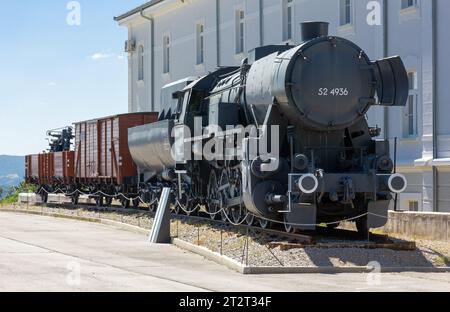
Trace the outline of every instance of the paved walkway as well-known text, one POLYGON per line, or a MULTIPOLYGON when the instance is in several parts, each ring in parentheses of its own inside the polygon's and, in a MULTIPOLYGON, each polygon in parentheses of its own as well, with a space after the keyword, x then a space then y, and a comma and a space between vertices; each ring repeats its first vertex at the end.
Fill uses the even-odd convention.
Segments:
POLYGON ((369 286, 366 274, 338 274, 334 275, 320 274, 243 276, 196 255, 191 254, 172 246, 149 246, 145 236, 98 224, 46 217, 0 212, 0 291, 199 291, 434 291, 450 291, 450 274, 411 273, 393 274, 381 274, 380 285, 369 286))

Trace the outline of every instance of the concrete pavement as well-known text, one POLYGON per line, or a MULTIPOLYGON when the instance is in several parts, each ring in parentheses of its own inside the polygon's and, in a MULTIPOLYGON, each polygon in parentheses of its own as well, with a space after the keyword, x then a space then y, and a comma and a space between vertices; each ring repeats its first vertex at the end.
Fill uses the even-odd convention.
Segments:
POLYGON ((316 274, 243 276, 198 256, 184 251, 172 246, 149 245, 145 236, 105 225, 47 217, 0 212, 0 291, 201 291, 391 291, 450 291, 450 273, 417 273, 383 274, 376 276, 369 276, 365 274, 316 274))

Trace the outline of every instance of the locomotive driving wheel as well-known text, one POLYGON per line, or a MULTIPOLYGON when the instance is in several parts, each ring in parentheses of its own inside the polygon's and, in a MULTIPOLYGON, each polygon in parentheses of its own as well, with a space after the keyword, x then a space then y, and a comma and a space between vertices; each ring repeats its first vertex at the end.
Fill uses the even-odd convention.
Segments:
POLYGON ((224 210, 222 212, 222 220, 225 222, 230 220, 235 223, 241 223, 246 216, 246 210, 242 202, 242 176, 239 167, 233 168, 227 168, 223 169, 221 176, 220 182, 219 193, 221 194, 222 202, 224 210))
POLYGON ((267 229, 269 227, 270 223, 271 222, 266 219, 260 218, 259 218, 258 222, 260 227, 263 229, 267 229))
POLYGON ((242 196, 242 175, 241 170, 239 165, 231 170, 231 175, 229 193, 232 199, 238 199, 240 203, 232 208, 232 218, 234 223, 240 223, 244 221, 244 217, 246 220, 247 214, 247 210, 244 206, 242 196))
POLYGON ((295 228, 291 225, 287 219, 286 215, 284 215, 284 227, 286 232, 289 233, 293 233, 295 232, 295 228))
POLYGON ((158 205, 156 198, 157 200, 157 194, 155 192, 151 191, 150 191, 148 196, 148 200, 147 204, 150 212, 155 213, 157 209, 158 205))
POLYGON ((224 168, 221 173, 221 176, 219 182, 219 195, 221 199, 221 207, 222 209, 221 214, 221 218, 223 222, 227 222, 227 221, 232 219, 231 214, 232 210, 231 209, 228 205, 228 201, 231 197, 230 188, 231 188, 230 183, 230 178, 229 173, 227 168, 224 168))
POLYGON ((196 206, 196 202, 190 188, 186 185, 182 185, 181 196, 180 196, 179 192, 179 188, 177 185, 176 192, 176 200, 174 206, 174 210, 176 214, 185 214, 189 216, 190 215, 194 213, 196 206))
POLYGON ((210 214, 210 218, 213 220, 217 219, 219 210, 221 209, 221 201, 219 189, 218 184, 217 175, 214 169, 212 169, 210 174, 209 179, 207 190, 207 198, 206 198, 208 213, 210 214))
POLYGON ((254 224, 255 220, 255 216, 249 212, 247 211, 246 219, 245 220, 247 225, 252 226, 254 224))

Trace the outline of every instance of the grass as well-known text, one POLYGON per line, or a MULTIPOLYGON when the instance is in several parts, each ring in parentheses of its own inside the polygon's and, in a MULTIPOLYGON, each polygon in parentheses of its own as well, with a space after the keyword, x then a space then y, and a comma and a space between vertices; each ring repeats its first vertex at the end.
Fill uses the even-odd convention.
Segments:
POLYGON ((20 193, 33 193, 36 191, 37 187, 38 186, 27 184, 23 182, 19 185, 18 186, 9 188, 9 189, 6 195, 0 202, 0 204, 4 205, 5 204, 12 204, 18 202, 18 198, 20 193))
POLYGON ((450 265, 450 261, 449 257, 442 255, 441 255, 437 258, 436 263, 436 264, 440 265, 444 265, 448 266, 450 265))

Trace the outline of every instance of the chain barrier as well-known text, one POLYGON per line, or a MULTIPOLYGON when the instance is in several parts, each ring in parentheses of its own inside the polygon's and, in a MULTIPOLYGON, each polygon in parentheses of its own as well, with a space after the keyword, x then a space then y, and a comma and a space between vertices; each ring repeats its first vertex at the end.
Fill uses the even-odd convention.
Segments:
MULTIPOLYGON (((326 223, 305 224, 293 223, 289 223, 264 217, 258 217, 249 212, 240 222, 235 222, 231 220, 226 211, 223 207, 221 209, 215 212, 203 211, 212 218, 222 213, 230 224, 234 226, 239 226, 243 224, 249 216, 251 216, 270 222, 277 224, 287 225, 295 227, 308 227, 326 225, 326 226, 339 224, 343 222, 348 222, 357 220, 367 216, 373 216, 386 219, 389 219, 389 217, 380 215, 373 213, 368 212, 354 217, 345 219, 338 221, 326 223)), ((125 194, 121 193, 114 195, 107 194, 102 191, 98 191, 91 194, 85 193, 79 190, 76 190, 70 193, 67 193, 60 189, 58 189, 54 192, 50 192, 43 188, 38 192, 40 193, 43 191, 49 195, 63 194, 68 197, 72 196, 77 193, 81 195, 88 196, 93 196, 102 195, 109 198, 115 198, 120 197, 126 200, 134 201, 139 199, 141 203, 150 206, 160 201, 158 199, 154 199, 151 203, 147 203, 141 196, 133 197, 127 197, 125 194)), ((188 210, 187 207, 180 203, 178 199, 176 201, 176 205, 183 210, 184 213, 188 216, 202 207, 199 203, 192 210, 188 210)))

